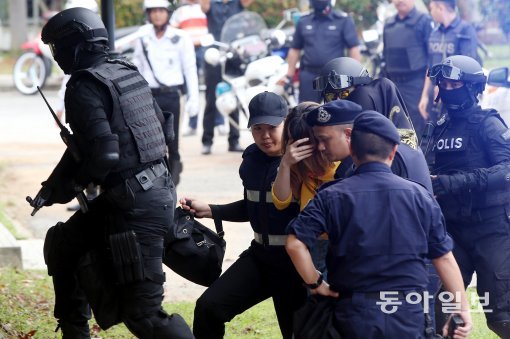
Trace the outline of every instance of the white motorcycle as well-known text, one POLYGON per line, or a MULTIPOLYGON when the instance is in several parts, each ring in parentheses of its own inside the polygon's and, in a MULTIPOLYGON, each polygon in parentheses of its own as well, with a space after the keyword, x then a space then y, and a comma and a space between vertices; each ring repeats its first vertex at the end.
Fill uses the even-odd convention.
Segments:
POLYGON ((241 129, 228 115, 238 108, 248 118, 249 114, 248 107, 249 102, 256 94, 266 91, 271 91, 283 96, 288 101, 289 105, 296 105, 293 97, 287 95, 283 87, 276 83, 287 74, 288 66, 287 62, 277 55, 270 55, 270 48, 275 48, 284 45, 286 36, 281 30, 268 30, 264 20, 255 12, 244 11, 233 16, 226 21, 223 27, 220 41, 203 39, 202 44, 209 47, 205 53, 204 58, 206 62, 214 66, 221 65, 223 81, 216 86, 216 105, 220 113, 227 117, 236 128, 241 129))

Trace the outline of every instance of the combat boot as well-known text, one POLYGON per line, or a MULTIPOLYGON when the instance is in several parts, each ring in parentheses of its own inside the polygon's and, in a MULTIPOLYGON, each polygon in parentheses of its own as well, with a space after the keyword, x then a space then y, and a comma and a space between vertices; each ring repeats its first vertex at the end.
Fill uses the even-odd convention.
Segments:
POLYGON ((64 320, 58 320, 58 325, 54 332, 58 332, 59 327, 62 332, 62 339, 89 339, 91 338, 90 334, 90 330, 87 322, 76 323, 72 323, 64 320))

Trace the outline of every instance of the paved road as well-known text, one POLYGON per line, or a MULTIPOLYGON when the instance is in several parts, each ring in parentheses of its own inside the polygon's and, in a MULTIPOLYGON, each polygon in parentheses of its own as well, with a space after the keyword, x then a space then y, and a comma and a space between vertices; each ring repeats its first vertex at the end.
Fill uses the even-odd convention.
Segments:
MULTIPOLYGON (((44 180, 58 161, 64 149, 56 127, 41 97, 37 95, 31 96, 24 96, 13 90, 4 90, 0 94, 0 202, 17 224, 21 234, 27 237, 27 241, 22 241, 24 266, 28 268, 44 268, 42 257, 42 242, 47 228, 62 220, 66 220, 70 215, 63 206, 59 205, 41 209, 34 217, 29 217, 31 209, 24 200, 24 196, 36 194, 40 183, 44 180)), ((238 174, 238 167, 241 161, 241 153, 227 153, 227 136, 216 136, 212 154, 208 156, 201 155, 200 132, 197 136, 181 138, 181 146, 184 169, 178 189, 178 197, 189 196, 199 198, 209 202, 228 203, 242 198, 242 186, 238 174)), ((225 223, 227 250, 224 267, 228 267, 243 249, 247 248, 252 237, 251 229, 248 224, 225 223)), ((190 300, 195 299, 204 289, 191 283, 168 271, 166 295, 169 299, 190 300)), ((241 144, 245 147, 251 143, 251 134, 247 131, 242 131, 241 144)), ((45 90, 48 101, 53 105, 56 101, 56 89, 45 90)), ((211 220, 204 220, 204 224, 213 227, 211 220)), ((242 124, 246 126, 245 120, 242 124)))

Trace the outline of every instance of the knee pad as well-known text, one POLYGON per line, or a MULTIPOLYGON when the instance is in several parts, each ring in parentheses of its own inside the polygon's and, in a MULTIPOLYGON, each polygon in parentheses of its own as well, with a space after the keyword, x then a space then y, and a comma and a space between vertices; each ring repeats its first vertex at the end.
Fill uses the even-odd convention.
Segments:
POLYGON ((492 321, 487 324, 490 330, 492 331, 500 337, 504 339, 510 339, 510 320, 506 320, 504 321, 492 321))

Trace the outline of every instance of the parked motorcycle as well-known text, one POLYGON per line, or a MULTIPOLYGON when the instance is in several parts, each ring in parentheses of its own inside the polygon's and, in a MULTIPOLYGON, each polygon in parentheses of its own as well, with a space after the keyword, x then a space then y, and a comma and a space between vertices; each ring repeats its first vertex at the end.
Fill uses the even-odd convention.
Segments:
POLYGON ((222 80, 216 87, 216 105, 220 113, 226 116, 235 127, 240 128, 229 116, 235 109, 239 109, 247 119, 249 115, 248 104, 255 95, 264 91, 271 91, 281 95, 288 100, 290 104, 294 104, 293 99, 287 95, 283 87, 276 83, 287 73, 288 65, 282 57, 277 55, 271 55, 270 49, 285 45, 286 35, 280 30, 268 31, 265 23, 261 16, 254 12, 244 11, 233 16, 226 21, 222 30, 220 41, 203 41, 202 46, 214 46, 207 49, 204 56, 205 61, 212 65, 221 65, 222 80))
POLYGON ((488 79, 486 88, 481 98, 480 103, 483 108, 492 108, 496 109, 507 124, 510 125, 510 94, 509 67, 502 67, 500 68, 496 68, 490 71, 488 75, 488 79))
POLYGON ((29 95, 37 93, 37 86, 43 87, 52 70, 53 60, 50 50, 42 43, 40 33, 37 37, 22 44, 21 48, 24 52, 17 60, 13 69, 13 78, 16 89, 23 94, 29 95))

